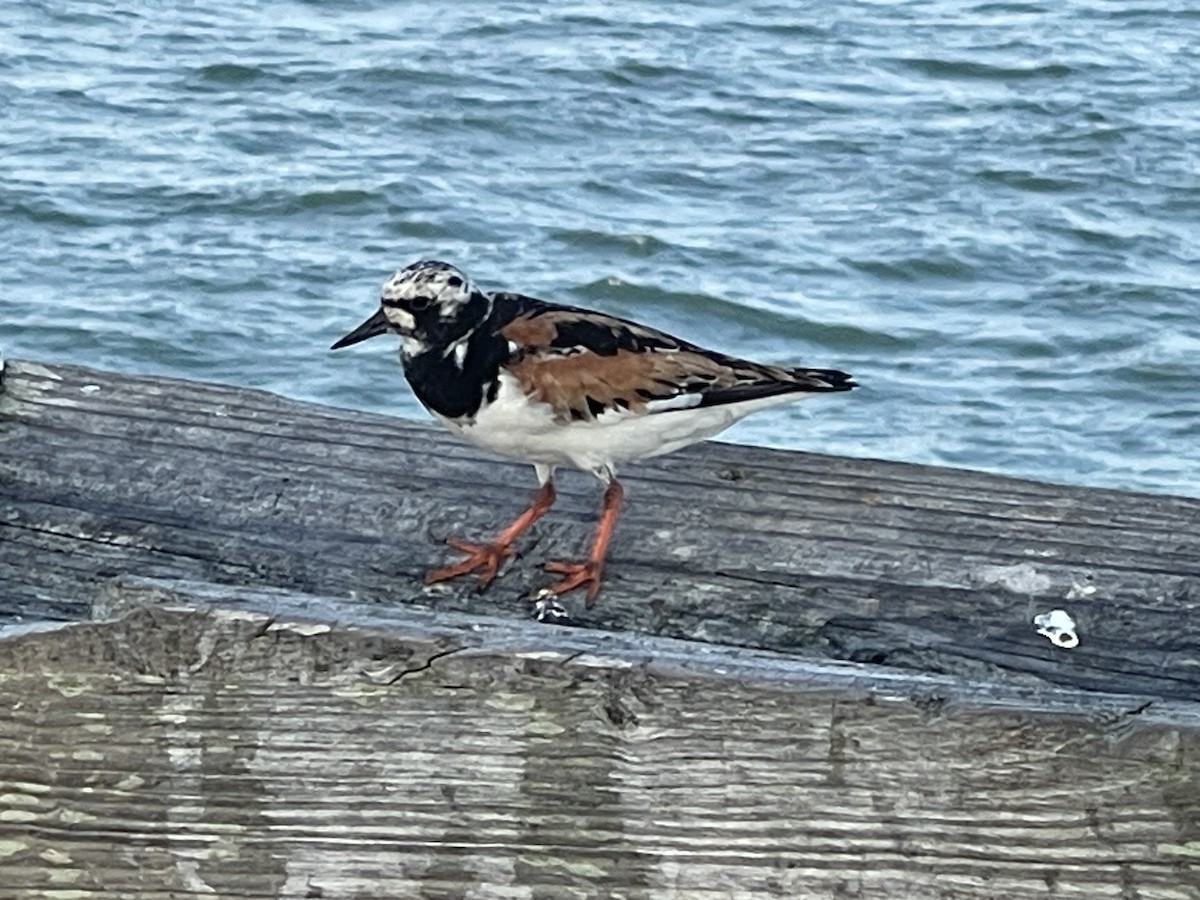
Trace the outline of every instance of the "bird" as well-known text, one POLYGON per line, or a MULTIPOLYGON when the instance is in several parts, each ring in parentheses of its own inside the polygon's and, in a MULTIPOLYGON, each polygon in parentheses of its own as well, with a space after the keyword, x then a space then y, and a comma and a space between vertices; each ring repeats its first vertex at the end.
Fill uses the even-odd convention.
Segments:
POLYGON ((834 369, 765 365, 709 350, 646 325, 603 312, 546 301, 515 292, 482 290, 461 270, 445 261, 419 260, 393 273, 382 285, 378 310, 331 346, 334 351, 388 333, 399 336, 402 370, 417 399, 434 417, 466 441, 492 453, 532 464, 540 486, 528 506, 488 542, 479 543, 452 536, 446 542, 464 558, 430 570, 424 578, 428 585, 475 573, 481 591, 494 580, 518 538, 553 507, 556 497, 553 474, 560 465, 594 474, 604 485, 601 509, 589 552, 583 561, 547 561, 544 569, 559 577, 538 594, 554 598, 577 589, 586 589, 586 607, 592 607, 600 590, 605 560, 625 491, 615 475, 619 465, 664 454, 713 436, 752 412, 817 393, 848 391, 858 386, 849 374, 834 369))

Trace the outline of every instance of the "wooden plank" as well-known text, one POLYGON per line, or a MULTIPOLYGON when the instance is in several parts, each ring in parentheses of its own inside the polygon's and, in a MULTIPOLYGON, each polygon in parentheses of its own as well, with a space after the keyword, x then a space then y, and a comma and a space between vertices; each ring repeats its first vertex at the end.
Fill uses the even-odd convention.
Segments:
MULTIPOLYGON (((1191 698, 1200 690, 1200 617, 1190 614, 1200 600, 1200 500, 1051 485, 967 471, 708 444, 628 469, 628 508, 617 528, 605 591, 592 611, 572 600, 578 624, 1026 684, 1048 683, 1161 698, 1191 698), (1036 634, 1031 616, 1061 605, 1078 620, 1082 645, 1065 652, 1036 634)), ((419 576, 449 555, 439 541, 447 534, 487 535, 521 507, 534 487, 530 468, 485 457, 437 428, 391 418, 300 403, 257 391, 162 378, 125 376, 72 366, 10 361, 0 408, 0 614, 16 620, 79 618, 109 578, 124 573, 272 587, 371 601, 519 617, 529 615, 528 593, 548 580, 538 565, 547 558, 577 555, 589 535, 599 492, 593 478, 566 474, 559 507, 535 527, 523 551, 485 595, 463 583, 424 588, 419 576)))
POLYGON ((1200 705, 1165 701, 1148 710, 1124 697, 1046 688, 1020 688, 637 635, 545 627, 529 621, 217 586, 122 581, 105 589, 97 620, 0 636, 0 748, 0 880, 5 898, 347 897, 828 898, 1195 898, 1200 889, 1200 705))

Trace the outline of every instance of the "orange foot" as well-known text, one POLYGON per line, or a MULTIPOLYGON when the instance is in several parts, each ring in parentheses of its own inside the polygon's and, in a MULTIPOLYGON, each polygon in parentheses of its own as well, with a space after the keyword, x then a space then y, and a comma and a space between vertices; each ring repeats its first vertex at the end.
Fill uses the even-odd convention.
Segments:
POLYGON ((514 552, 510 543, 475 544, 452 536, 446 539, 446 543, 467 555, 465 560, 430 570, 425 576, 425 584, 431 584, 455 578, 479 570, 478 580, 480 589, 487 587, 495 578, 502 562, 514 552))
POLYGON ((480 589, 486 588, 495 578, 503 561, 513 553, 512 546, 516 539, 545 513, 554 503, 556 494, 553 482, 549 480, 550 470, 543 472, 539 469, 545 480, 528 507, 488 544, 478 544, 453 537, 446 538, 449 545, 466 554, 467 558, 459 562, 430 570, 425 577, 425 583, 430 584, 451 579, 479 570, 478 578, 480 589))
POLYGON ((584 586, 588 586, 586 601, 586 606, 590 608, 594 603, 601 586, 602 561, 589 560, 581 562, 561 561, 552 561, 545 563, 544 567, 547 571, 565 576, 543 589, 547 593, 559 595, 584 586))

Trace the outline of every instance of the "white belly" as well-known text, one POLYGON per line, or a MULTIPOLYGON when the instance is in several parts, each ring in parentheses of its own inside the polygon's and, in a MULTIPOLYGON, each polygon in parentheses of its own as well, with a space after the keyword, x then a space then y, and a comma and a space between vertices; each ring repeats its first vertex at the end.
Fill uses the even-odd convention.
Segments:
POLYGON ((496 401, 482 409, 472 422, 460 422, 439 417, 444 423, 472 444, 501 455, 547 466, 569 465, 591 472, 614 469, 618 464, 671 452, 719 433, 734 422, 760 408, 800 399, 804 394, 785 395, 734 404, 674 410, 639 415, 625 411, 606 412, 594 421, 573 421, 566 425, 556 421, 549 405, 530 401, 510 377, 502 376, 496 401))

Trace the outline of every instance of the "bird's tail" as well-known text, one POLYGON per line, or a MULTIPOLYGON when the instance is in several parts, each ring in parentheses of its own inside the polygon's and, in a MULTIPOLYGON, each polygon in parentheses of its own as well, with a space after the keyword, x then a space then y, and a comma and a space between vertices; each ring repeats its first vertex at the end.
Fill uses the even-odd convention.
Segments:
POLYGON ((813 368, 797 368, 789 370, 791 375, 807 390, 814 391, 845 391, 850 390, 858 386, 849 374, 838 370, 813 368))

